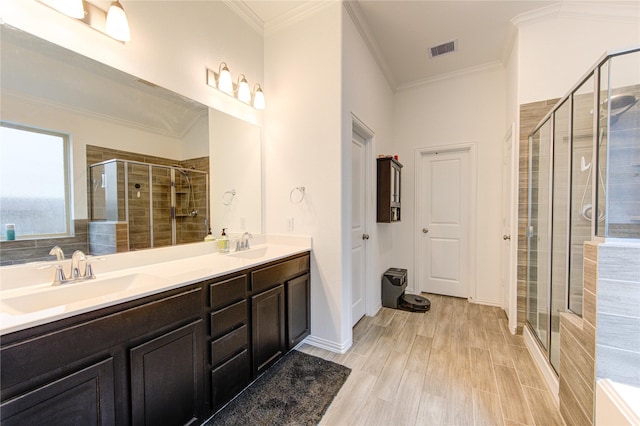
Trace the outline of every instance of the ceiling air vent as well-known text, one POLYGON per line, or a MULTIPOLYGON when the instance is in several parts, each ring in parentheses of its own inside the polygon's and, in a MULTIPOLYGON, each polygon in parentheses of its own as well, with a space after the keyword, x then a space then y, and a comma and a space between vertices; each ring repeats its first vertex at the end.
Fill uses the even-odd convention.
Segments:
POLYGON ((431 58, 451 53, 457 51, 457 39, 449 42, 441 44, 437 46, 432 47, 428 50, 431 58))

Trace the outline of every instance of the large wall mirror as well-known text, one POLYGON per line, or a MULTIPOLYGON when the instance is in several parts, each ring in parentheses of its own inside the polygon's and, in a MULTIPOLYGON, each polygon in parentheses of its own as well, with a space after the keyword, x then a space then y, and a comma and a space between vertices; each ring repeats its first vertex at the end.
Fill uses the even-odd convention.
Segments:
POLYGON ((95 255, 191 242, 202 241, 210 227, 215 236, 223 226, 233 231, 260 233, 262 229, 262 163, 261 128, 4 24, 1 28, 0 120, 3 136, 2 159, 12 164, 12 170, 7 166, 0 182, 0 224, 1 228, 0 261, 3 265, 53 259, 48 250, 56 244, 69 256, 76 248, 95 255), (57 156, 25 143, 14 133, 61 138, 61 153, 57 156), (41 225, 52 219, 68 227, 50 232, 28 224, 14 226, 16 240, 12 241, 7 225, 38 210, 32 222, 41 225), (34 200, 45 187, 54 187, 66 200, 66 206, 34 200), (63 171, 58 177, 47 168, 63 171))

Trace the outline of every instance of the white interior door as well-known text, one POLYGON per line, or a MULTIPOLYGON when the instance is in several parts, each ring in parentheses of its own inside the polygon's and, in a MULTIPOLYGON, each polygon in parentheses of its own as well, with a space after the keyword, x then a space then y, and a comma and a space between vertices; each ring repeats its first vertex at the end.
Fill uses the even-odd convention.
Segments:
POLYGON ((469 247, 468 223, 469 219, 469 150, 424 153, 421 157, 421 210, 422 229, 417 229, 421 235, 420 254, 421 290, 426 292, 467 298, 469 294, 469 269, 468 265, 469 247))
POLYGON ((366 241, 369 239, 366 228, 366 205, 365 201, 366 187, 366 149, 365 140, 354 132, 352 140, 352 222, 351 220, 352 258, 352 325, 354 325, 365 315, 366 305, 366 292, 365 288, 366 278, 366 241))
POLYGON ((512 280, 515 264, 515 254, 513 249, 512 236, 514 234, 513 227, 513 217, 515 207, 513 203, 514 195, 514 190, 513 186, 515 181, 513 140, 514 129, 513 124, 504 139, 503 151, 502 174, 503 179, 502 194, 502 237, 503 241, 502 250, 502 306, 510 319, 516 313, 511 311, 511 305, 512 293, 516 291, 515 284, 512 280))

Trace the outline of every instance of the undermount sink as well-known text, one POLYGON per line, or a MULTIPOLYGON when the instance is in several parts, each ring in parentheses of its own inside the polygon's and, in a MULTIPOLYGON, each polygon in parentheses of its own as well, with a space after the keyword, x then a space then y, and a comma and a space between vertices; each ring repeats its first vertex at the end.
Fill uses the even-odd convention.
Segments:
POLYGON ((0 302, 1 311, 13 315, 22 315, 64 306, 88 300, 116 294, 158 282, 160 278, 147 274, 136 273, 117 277, 101 279, 101 278, 56 286, 51 286, 36 292, 2 298, 0 302))
POLYGON ((268 247, 261 247, 259 248, 251 249, 244 251, 236 251, 228 255, 230 256, 245 259, 256 259, 264 257, 267 253, 268 247))

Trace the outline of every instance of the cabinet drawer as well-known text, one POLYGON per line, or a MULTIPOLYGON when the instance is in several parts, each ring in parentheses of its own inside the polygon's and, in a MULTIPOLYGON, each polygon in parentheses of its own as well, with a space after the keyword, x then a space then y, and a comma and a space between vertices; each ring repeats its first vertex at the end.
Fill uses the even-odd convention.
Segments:
POLYGON ((309 265, 310 259, 309 255, 305 255, 278 264, 257 270, 251 273, 251 292, 258 292, 266 290, 279 284, 283 284, 287 280, 309 270, 309 265))
POLYGON ((239 326, 247 323, 247 303, 245 299, 239 302, 211 314, 211 336, 215 338, 236 328, 239 326))
POLYGON ((241 300, 246 297, 247 285, 247 275, 243 275, 218 282, 209 285, 210 291, 210 307, 215 310, 217 310, 223 307, 241 300))
POLYGON ((247 334, 247 326, 243 324, 243 326, 211 342, 211 365, 216 366, 227 359, 234 354, 247 347, 247 343, 248 339, 247 334))
POLYGON ((215 411, 225 403, 237 394, 249 383, 250 376, 248 352, 246 349, 228 361, 212 371, 212 406, 215 411))

